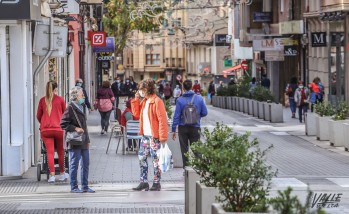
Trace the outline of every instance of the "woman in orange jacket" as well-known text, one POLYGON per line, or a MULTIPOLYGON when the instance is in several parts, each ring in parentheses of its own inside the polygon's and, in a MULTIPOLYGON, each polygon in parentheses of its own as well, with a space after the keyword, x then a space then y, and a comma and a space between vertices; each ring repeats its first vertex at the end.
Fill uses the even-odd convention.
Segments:
POLYGON ((150 78, 139 83, 139 90, 136 95, 136 98, 131 101, 133 115, 140 118, 140 135, 143 135, 138 154, 140 165, 141 174, 140 179, 140 184, 132 190, 140 191, 144 190, 149 191, 148 176, 148 166, 147 157, 149 154, 153 158, 154 172, 154 176, 153 185, 150 189, 150 191, 160 191, 161 187, 160 183, 161 177, 161 171, 158 164, 159 160, 156 153, 162 143, 166 142, 168 138, 168 126, 165 106, 163 100, 156 95, 156 87, 155 82, 150 78), (140 97, 145 97, 141 102, 140 97))

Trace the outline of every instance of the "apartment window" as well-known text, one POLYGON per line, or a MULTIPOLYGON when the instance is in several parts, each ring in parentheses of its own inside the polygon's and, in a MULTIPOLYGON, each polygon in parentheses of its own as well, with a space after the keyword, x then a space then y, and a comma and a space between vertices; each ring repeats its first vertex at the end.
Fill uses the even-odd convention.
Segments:
POLYGON ((160 63, 160 54, 146 54, 146 64, 149 65, 159 65, 160 63))

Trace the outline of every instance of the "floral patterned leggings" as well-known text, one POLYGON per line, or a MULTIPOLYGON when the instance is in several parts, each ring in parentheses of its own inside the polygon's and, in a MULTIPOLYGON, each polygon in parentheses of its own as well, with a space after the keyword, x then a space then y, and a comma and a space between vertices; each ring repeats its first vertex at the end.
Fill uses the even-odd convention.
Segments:
POLYGON ((140 182, 148 182, 148 163, 147 158, 149 155, 153 158, 154 176, 153 183, 160 183, 161 175, 161 171, 158 164, 159 160, 157 156, 157 151, 160 147, 160 143, 159 140, 153 138, 148 136, 143 136, 142 140, 141 141, 140 148, 138 154, 140 166, 140 182))

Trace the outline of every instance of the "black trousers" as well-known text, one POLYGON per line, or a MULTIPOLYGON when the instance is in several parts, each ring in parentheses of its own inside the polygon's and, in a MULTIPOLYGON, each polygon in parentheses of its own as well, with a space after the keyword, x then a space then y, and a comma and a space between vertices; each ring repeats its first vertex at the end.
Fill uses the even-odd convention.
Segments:
POLYGON ((104 131, 107 131, 109 126, 109 123, 110 115, 112 111, 104 112, 99 111, 99 112, 101 116, 101 126, 104 131))
POLYGON ((187 164, 188 160, 187 157, 185 155, 189 150, 189 146, 194 142, 196 142, 200 140, 200 128, 199 128, 192 126, 179 126, 178 129, 178 133, 181 150, 183 163, 183 168, 189 164, 187 164))

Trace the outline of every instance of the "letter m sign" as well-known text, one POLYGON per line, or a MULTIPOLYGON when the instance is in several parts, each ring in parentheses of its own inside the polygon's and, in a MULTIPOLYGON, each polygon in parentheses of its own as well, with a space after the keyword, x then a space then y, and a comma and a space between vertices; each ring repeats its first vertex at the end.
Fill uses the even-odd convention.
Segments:
POLYGON ((326 33, 327 32, 314 32, 316 33, 311 33, 311 39, 312 47, 325 47, 327 46, 326 33))
POLYGON ((105 47, 106 45, 106 33, 104 32, 91 32, 90 35, 91 46, 96 47, 105 47))

